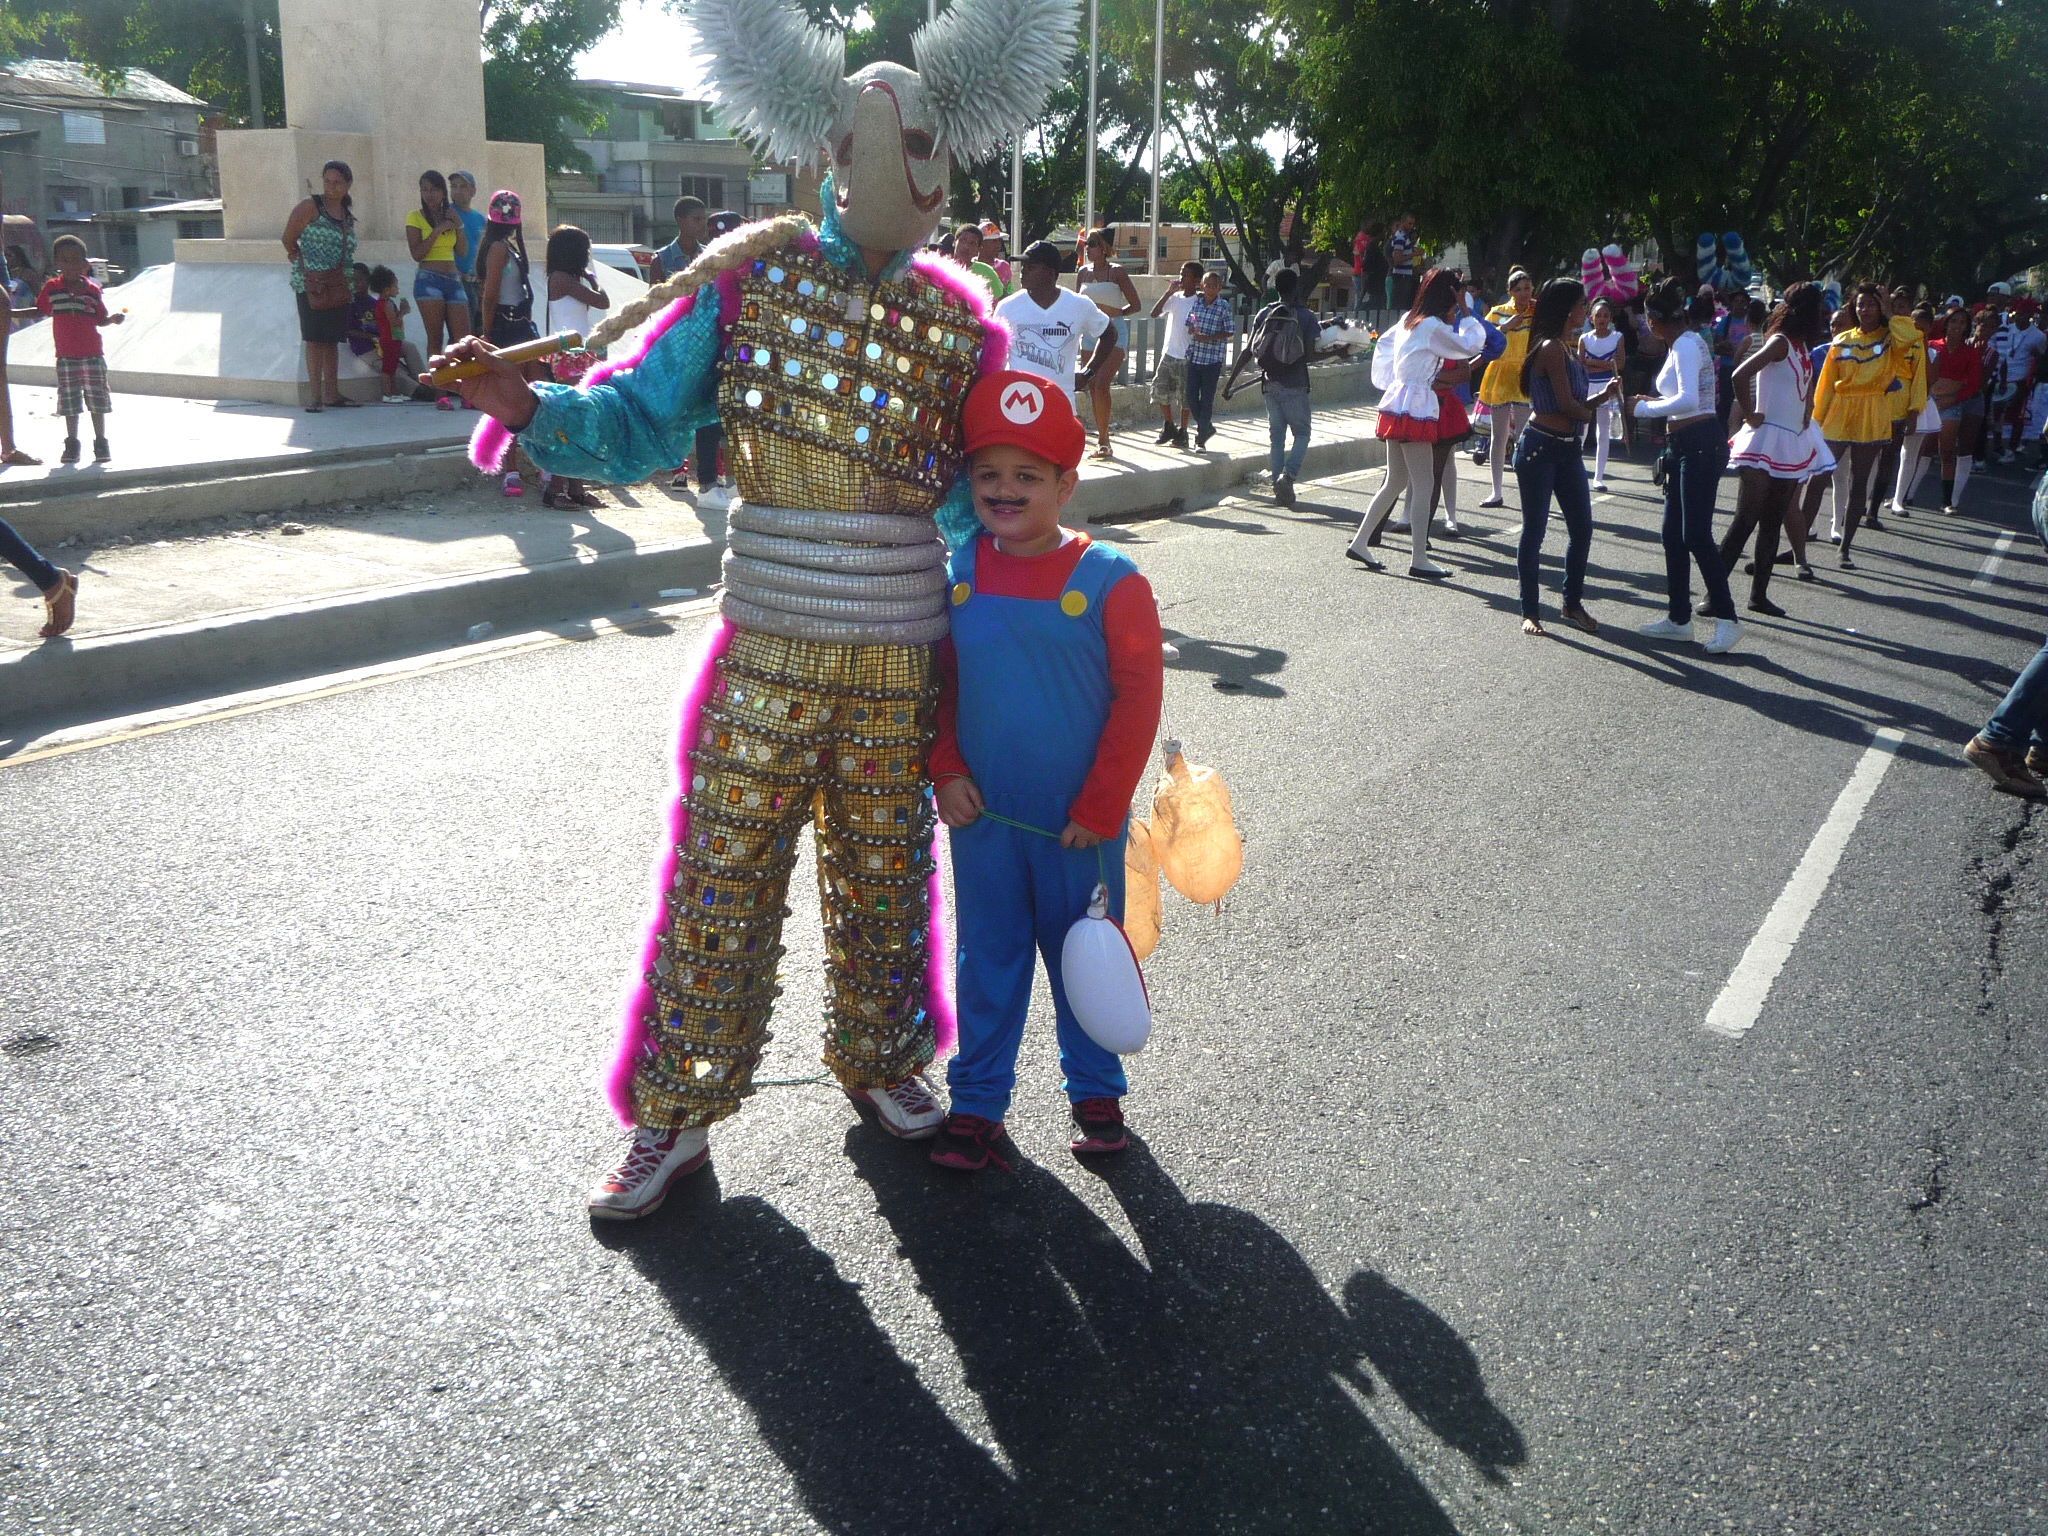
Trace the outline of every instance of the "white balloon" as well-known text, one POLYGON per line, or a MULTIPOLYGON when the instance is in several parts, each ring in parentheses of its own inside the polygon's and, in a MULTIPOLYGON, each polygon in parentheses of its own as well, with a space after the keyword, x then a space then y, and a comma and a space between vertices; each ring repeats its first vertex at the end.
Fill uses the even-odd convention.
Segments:
POLYGON ((1137 958, 1123 929, 1107 915, 1107 889, 1099 883, 1092 894, 1087 915, 1074 922, 1065 938, 1061 958, 1061 978, 1070 1005, 1084 1032, 1105 1049, 1120 1055, 1137 1054, 1146 1043, 1152 1025, 1149 1000, 1137 958))

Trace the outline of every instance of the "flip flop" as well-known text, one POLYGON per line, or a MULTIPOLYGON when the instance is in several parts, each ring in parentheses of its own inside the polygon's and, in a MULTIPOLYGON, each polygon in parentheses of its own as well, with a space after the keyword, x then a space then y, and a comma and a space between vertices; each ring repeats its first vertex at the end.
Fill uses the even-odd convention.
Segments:
POLYGON ((17 448, 8 451, 4 456, 0 456, 0 467, 20 467, 40 465, 42 461, 17 448))
POLYGON ((49 618, 38 634, 44 638, 53 638, 66 632, 75 621, 75 602, 79 584, 77 576, 69 571, 60 571, 60 581, 54 595, 45 593, 43 599, 49 618))

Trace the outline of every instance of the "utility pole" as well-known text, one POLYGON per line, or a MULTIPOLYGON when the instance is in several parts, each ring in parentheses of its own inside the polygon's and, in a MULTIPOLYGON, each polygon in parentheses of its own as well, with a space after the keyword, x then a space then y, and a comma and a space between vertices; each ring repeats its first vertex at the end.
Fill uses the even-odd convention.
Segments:
POLYGON ((1085 208, 1083 227, 1084 235, 1096 225, 1096 168, 1098 81, 1098 42, 1099 0, 1089 0, 1089 66, 1086 143, 1085 208))
POLYGON ((249 99, 249 127, 261 128, 264 124, 260 31, 257 20, 256 0, 242 0, 243 19, 249 99))
POLYGON ((1148 274, 1157 275, 1159 271, 1161 157, 1163 71, 1163 43, 1165 0, 1155 0, 1155 31, 1153 113, 1152 117, 1150 226, 1147 269, 1148 274))

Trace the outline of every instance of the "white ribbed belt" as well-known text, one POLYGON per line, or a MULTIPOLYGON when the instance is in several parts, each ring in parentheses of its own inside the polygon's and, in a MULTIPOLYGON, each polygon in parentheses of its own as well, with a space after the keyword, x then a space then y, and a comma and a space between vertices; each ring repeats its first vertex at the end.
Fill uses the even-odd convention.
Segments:
POLYGON ((829 512, 739 503, 731 509, 721 612, 737 626, 790 638, 845 644, 929 644, 947 634, 945 546, 930 515, 829 512))

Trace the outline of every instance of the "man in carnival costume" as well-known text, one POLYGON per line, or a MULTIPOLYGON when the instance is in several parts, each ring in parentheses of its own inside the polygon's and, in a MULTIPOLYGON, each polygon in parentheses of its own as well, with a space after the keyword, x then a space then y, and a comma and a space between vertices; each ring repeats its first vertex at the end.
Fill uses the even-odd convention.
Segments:
POLYGON ((644 346, 575 387, 527 384, 484 343, 465 341, 448 355, 491 365, 463 394, 490 414, 473 448, 480 465, 502 458, 514 433, 537 465, 563 476, 629 484, 683 460, 696 429, 722 420, 742 501, 731 511, 721 610, 684 697, 675 762, 678 781, 653 913, 607 1086, 614 1110, 635 1132, 631 1151, 588 1198, 593 1216, 626 1220, 653 1212, 674 1180, 705 1163, 707 1127, 737 1110, 769 1032, 787 884, 803 824, 815 820, 829 997, 823 1059, 848 1095, 899 1137, 932 1136, 942 1116, 920 1075, 952 1033, 926 767, 935 698, 934 644, 947 633, 944 529, 964 538, 977 525, 962 473, 962 404, 977 375, 1004 366, 1006 346, 981 282, 952 263, 915 254, 943 212, 951 155, 981 159, 1034 120, 1071 54, 1076 25, 1072 0, 958 0, 912 38, 918 70, 883 62, 844 77, 844 40, 777 0, 698 0, 691 13, 723 115, 776 161, 825 161, 822 227, 791 216, 739 228, 597 331, 598 346, 659 315, 644 346))

